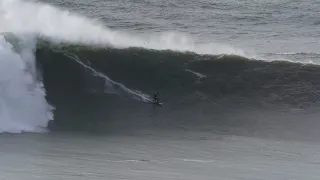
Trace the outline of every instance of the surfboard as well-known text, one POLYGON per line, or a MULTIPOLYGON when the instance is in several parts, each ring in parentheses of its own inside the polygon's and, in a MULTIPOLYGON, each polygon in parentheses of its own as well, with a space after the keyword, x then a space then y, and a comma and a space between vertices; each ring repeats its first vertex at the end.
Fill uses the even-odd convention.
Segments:
POLYGON ((163 103, 159 102, 152 101, 153 104, 159 106, 161 106, 162 108, 163 103))
POLYGON ((163 103, 159 102, 160 103, 154 103, 154 104, 162 107, 163 103))

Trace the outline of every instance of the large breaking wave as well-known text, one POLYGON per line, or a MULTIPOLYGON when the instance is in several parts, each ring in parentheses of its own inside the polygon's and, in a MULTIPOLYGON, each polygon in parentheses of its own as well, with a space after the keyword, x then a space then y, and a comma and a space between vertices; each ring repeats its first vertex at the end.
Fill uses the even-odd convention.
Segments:
POLYGON ((58 47, 43 44, 38 46, 36 54, 38 66, 41 70, 48 101, 56 107, 54 125, 58 129, 72 130, 91 129, 95 131, 100 128, 104 131, 126 131, 138 129, 163 128, 167 130, 173 128, 186 129, 199 127, 212 131, 229 131, 234 128, 244 128, 252 133, 263 132, 267 131, 268 135, 275 135, 268 131, 283 128, 290 131, 301 128, 305 134, 316 131, 318 126, 317 115, 320 97, 319 90, 319 65, 294 63, 283 61, 268 62, 248 59, 244 57, 233 55, 201 55, 193 53, 185 53, 173 51, 161 51, 135 48, 117 49, 112 48, 104 49, 66 45, 58 47), (156 91, 160 91, 160 99, 165 103, 162 108, 149 104, 150 97, 156 91))
POLYGON ((211 124, 228 123, 226 116, 231 115, 235 111, 239 111, 243 114, 259 110, 265 111, 268 109, 279 110, 306 109, 315 108, 319 102, 319 66, 281 61, 268 62, 248 59, 243 51, 227 46, 212 44, 195 44, 189 36, 173 33, 140 37, 130 34, 111 30, 96 22, 44 4, 14 0, 5 0, 0 2, 0 21, 1 25, 0 30, 4 34, 1 40, 0 56, 3 70, 0 85, 4 91, 0 93, 2 103, 0 123, 1 131, 11 132, 34 131, 39 127, 45 127, 49 121, 50 128, 65 129, 85 129, 96 125, 100 127, 109 128, 117 126, 126 127, 144 126, 152 124, 158 127, 168 126, 168 124, 207 123, 211 124), (160 97, 164 104, 163 108, 155 107, 148 103, 152 94, 157 91, 161 93, 160 97), (16 99, 11 100, 11 92, 16 99), (55 107, 54 113, 49 104, 55 107), (30 38, 30 34, 37 38, 30 38), (40 75, 35 72, 39 69, 40 75), (50 121, 54 117, 54 121, 50 121))

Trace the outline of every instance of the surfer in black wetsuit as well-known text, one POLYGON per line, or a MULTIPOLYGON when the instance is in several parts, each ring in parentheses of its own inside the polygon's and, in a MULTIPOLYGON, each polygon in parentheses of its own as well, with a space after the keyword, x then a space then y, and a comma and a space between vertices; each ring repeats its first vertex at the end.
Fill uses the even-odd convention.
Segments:
POLYGON ((156 92, 154 95, 153 100, 154 98, 154 102, 158 104, 159 103, 159 99, 158 95, 159 97, 159 92, 156 92))

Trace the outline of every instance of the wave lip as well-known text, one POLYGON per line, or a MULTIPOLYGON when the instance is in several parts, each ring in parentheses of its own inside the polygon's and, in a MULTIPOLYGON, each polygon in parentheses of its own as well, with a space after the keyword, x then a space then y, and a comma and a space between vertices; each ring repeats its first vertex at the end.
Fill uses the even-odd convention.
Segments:
POLYGON ((5 0, 0 2, 0 12, 2 12, 2 16, 0 16, 0 22, 2 25, 0 28, 0 32, 11 32, 19 34, 34 34, 46 39, 53 43, 65 43, 82 44, 92 46, 122 48, 135 47, 159 50, 188 51, 203 54, 234 54, 244 56, 248 55, 243 50, 226 45, 217 43, 199 43, 191 37, 189 35, 177 32, 165 32, 153 34, 145 33, 142 35, 133 34, 117 30, 112 30, 104 26, 103 23, 93 19, 89 19, 78 14, 63 10, 47 4, 37 2, 30 2, 19 0, 5 0))

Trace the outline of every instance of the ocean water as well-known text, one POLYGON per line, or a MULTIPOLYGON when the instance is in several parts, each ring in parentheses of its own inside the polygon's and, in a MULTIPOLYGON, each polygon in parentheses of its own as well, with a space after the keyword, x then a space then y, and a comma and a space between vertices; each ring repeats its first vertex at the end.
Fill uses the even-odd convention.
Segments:
POLYGON ((315 0, 300 1, 276 0, 213 1, 203 0, 196 1, 114 0, 101 1, 65 0, 42 1, 26 0, 0 0, 0 179, 12 180, 21 179, 178 179, 282 179, 319 179, 319 124, 320 84, 319 64, 320 57, 320 3, 315 0), (152 94, 159 91, 162 107, 152 105, 152 94))
POLYGON ((213 136, 210 134, 206 140, 194 134, 192 139, 183 137, 177 134, 172 137, 136 136, 120 136, 114 137, 66 134, 52 135, 45 134, 39 135, 2 135, 0 142, 6 146, 1 146, 1 175, 1 179, 84 179, 186 179, 190 180, 197 179, 266 179, 318 179, 319 145, 311 143, 303 142, 272 141, 254 138, 248 138, 228 136, 213 136))

